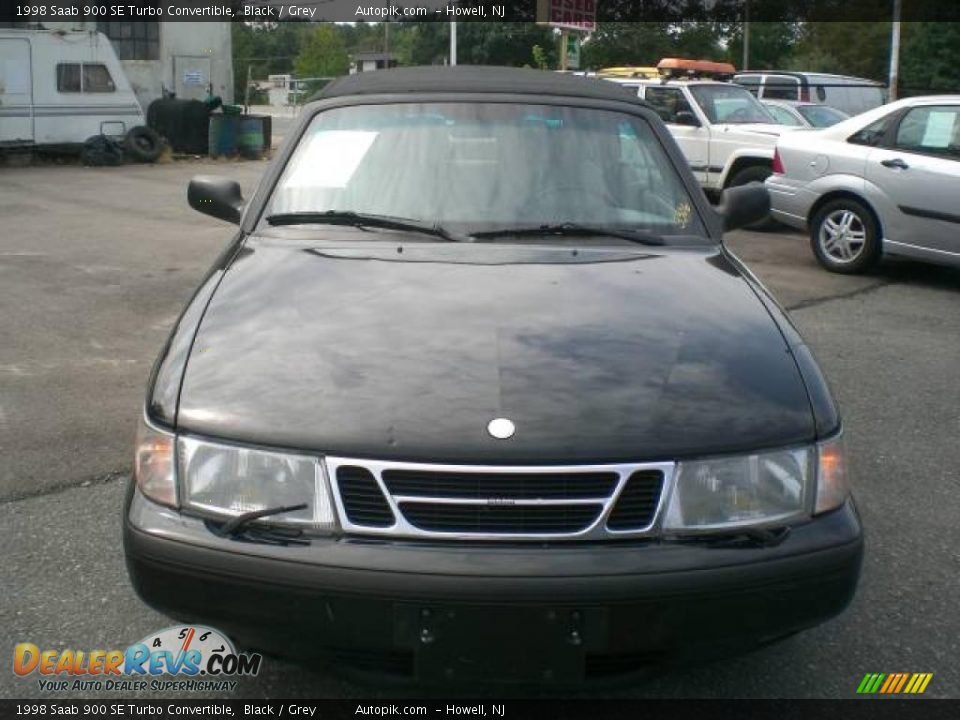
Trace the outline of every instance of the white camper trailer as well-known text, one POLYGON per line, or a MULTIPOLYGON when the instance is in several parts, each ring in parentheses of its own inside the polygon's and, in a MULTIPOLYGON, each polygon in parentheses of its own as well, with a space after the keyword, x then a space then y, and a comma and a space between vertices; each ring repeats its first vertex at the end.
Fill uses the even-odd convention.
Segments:
POLYGON ((0 29, 0 148, 43 146, 79 146, 92 136, 105 135, 121 140, 135 127, 144 125, 144 113, 126 77, 109 40, 101 33, 89 31, 65 31, 0 29))

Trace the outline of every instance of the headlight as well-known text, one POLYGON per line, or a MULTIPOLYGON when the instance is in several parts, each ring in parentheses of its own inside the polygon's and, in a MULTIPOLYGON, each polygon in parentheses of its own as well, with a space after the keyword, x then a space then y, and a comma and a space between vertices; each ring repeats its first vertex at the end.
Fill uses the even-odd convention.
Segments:
POLYGON ((134 463, 134 479, 141 492, 150 499, 158 503, 173 507, 177 507, 177 492, 174 471, 174 435, 157 429, 147 424, 144 418, 141 418, 137 433, 134 463))
POLYGON ((665 517, 663 526, 665 531, 704 531, 734 529, 738 527, 782 522, 799 518, 810 513, 813 480, 814 448, 801 448, 741 456, 681 462, 678 466, 676 479, 665 517))
POLYGON ((324 474, 317 458, 208 442, 182 436, 178 441, 178 465, 182 502, 183 506, 223 516, 233 516, 274 507, 307 504, 305 509, 268 517, 270 522, 308 526, 318 531, 332 531, 335 527, 334 513, 324 474))

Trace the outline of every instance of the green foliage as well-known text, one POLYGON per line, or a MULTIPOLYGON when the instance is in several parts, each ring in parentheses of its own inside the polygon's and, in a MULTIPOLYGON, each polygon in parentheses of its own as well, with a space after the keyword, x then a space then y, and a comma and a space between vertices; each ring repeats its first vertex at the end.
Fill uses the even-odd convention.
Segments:
POLYGON ((798 42, 787 64, 787 68, 815 72, 830 72, 883 81, 886 77, 889 61, 891 24, 887 22, 815 22, 803 24, 798 42))
POLYGON ((531 23, 518 23, 466 22, 458 24, 458 63, 465 64, 511 66, 522 66, 530 62, 530 49, 534 44, 545 48, 544 52, 549 66, 557 55, 552 29, 531 23))
POLYGON ((814 45, 806 45, 792 52, 782 64, 782 68, 775 68, 780 69, 799 71, 832 73, 839 74, 850 74, 845 71, 845 65, 830 50, 814 45))
MULTIPOLYGON (((282 23, 232 23, 236 99, 242 99, 248 64, 255 79, 264 79, 270 74, 295 72, 299 76, 332 76, 347 73, 350 53, 388 50, 397 54, 401 65, 432 65, 449 61, 449 24, 445 22, 410 22, 346 24, 286 22, 282 23)), ((885 81, 889 64, 890 22, 752 22, 750 28, 750 69, 788 69, 839 73, 885 81)), ((654 65, 663 57, 677 56, 730 61, 739 67, 742 63, 742 23, 699 22, 605 22, 582 44, 581 68, 590 69, 621 65, 654 65)), ((458 24, 458 63, 556 68, 559 60, 558 32, 532 23, 466 22, 458 24)), ((960 91, 960 23, 903 23, 900 86, 904 94, 960 91)))
POLYGON ((534 45, 532 49, 532 55, 534 63, 534 67, 541 70, 549 70, 549 64, 544 49, 539 45, 534 45))
POLYGON ((235 88, 235 100, 240 103, 243 99, 248 65, 253 79, 266 79, 268 75, 289 73, 293 72, 293 62, 299 51, 302 40, 309 32, 312 27, 309 23, 290 21, 281 23, 251 23, 239 22, 231 23, 235 88))
POLYGON ((701 22, 668 23, 662 22, 616 22, 599 24, 597 30, 582 47, 582 67, 596 69, 613 66, 654 66, 664 57, 690 57, 700 59, 720 60, 725 58, 724 38, 725 26, 718 23, 701 22))
POLYGON ((604 67, 629 65, 642 66, 653 66, 662 58, 672 54, 674 45, 669 35, 669 23, 612 22, 599 24, 597 30, 588 41, 583 44, 581 52, 581 65, 585 68, 598 69, 604 67))
MULTIPOLYGON (((530 23, 486 22, 464 22, 458 24, 458 64, 517 66, 529 65, 531 60, 531 48, 537 44, 542 49, 544 61, 547 67, 555 65, 557 60, 557 50, 553 31, 549 28, 530 23)), ((449 62, 449 24, 440 22, 407 22, 391 24, 392 49, 397 51, 401 65, 435 65, 449 62)))
POLYGON ((902 96, 935 93, 960 93, 960 23, 946 22, 912 22, 902 24, 901 41, 901 57, 900 90, 902 96))
MULTIPOLYGON (((799 40, 800 30, 799 24, 790 22, 751 22, 749 34, 749 69, 754 70, 786 69, 788 58, 799 40)), ((729 31, 729 40, 727 50, 727 60, 732 63, 739 69, 743 69, 743 28, 741 23, 731 24, 729 31)))
POLYGON ((294 62, 294 74, 299 77, 333 77, 346 74, 349 68, 349 57, 345 43, 335 26, 328 24, 315 24, 315 29, 307 36, 294 62))
POLYGON ((392 44, 399 56, 400 65, 427 65, 442 64, 447 60, 449 52, 449 28, 447 23, 433 22, 408 22, 395 24, 394 35, 396 42, 392 44))

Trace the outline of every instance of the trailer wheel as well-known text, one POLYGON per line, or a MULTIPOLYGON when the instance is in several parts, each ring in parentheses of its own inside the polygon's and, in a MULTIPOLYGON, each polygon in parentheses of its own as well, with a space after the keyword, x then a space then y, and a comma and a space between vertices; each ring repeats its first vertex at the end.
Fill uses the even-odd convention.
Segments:
POLYGON ((124 148, 129 155, 137 161, 150 163, 156 161, 161 154, 163 142, 159 134, 151 128, 144 126, 136 126, 129 130, 124 140, 124 148))
POLYGON ((88 166, 116 166, 123 163, 123 149, 119 143, 104 135, 93 135, 84 142, 81 152, 81 161, 88 166))

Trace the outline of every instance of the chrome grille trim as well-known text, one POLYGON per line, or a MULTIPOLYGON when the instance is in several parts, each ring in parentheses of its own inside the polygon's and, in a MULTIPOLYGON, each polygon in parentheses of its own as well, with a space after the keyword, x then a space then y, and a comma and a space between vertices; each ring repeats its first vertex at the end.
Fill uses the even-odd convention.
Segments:
POLYGON ((478 541, 608 540, 650 537, 658 532, 666 502, 673 490, 677 463, 666 462, 577 465, 547 465, 515 466, 435 464, 371 460, 326 456, 322 461, 331 487, 341 526, 346 534, 376 537, 478 541), (420 495, 390 495, 382 474, 388 470, 407 470, 442 473, 485 474, 575 474, 595 472, 613 472, 619 477, 612 493, 606 497, 561 498, 443 497, 420 495), (418 503, 440 505, 506 507, 549 507, 603 505, 602 510, 596 520, 587 527, 577 532, 547 533, 520 532, 504 533, 431 531, 416 527, 406 519, 400 507, 401 503, 418 503), (337 480, 337 470, 343 466, 363 467, 372 474, 395 517, 394 525, 385 527, 355 525, 346 515, 337 480), (613 530, 607 527, 607 519, 631 476, 637 471, 660 471, 664 479, 652 521, 647 527, 627 530, 613 530))
POLYGON ((434 504, 494 506, 512 507, 521 506, 537 507, 542 506, 562 506, 595 505, 605 504, 606 498, 576 498, 566 499, 544 498, 519 498, 513 499, 503 498, 443 497, 395 495, 392 497, 396 503, 411 503, 434 504))

